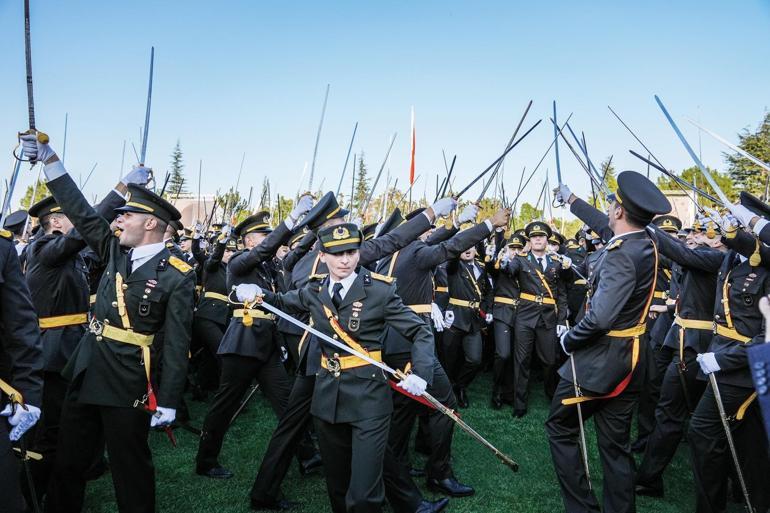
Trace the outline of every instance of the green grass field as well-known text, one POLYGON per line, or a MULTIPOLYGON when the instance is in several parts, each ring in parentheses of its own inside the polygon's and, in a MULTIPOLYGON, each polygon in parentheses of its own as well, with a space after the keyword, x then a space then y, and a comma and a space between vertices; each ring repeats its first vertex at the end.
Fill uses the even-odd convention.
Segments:
MULTIPOLYGON (((466 421, 520 464, 520 471, 514 474, 485 449, 461 431, 456 430, 453 454, 453 467, 459 479, 477 488, 475 497, 451 500, 447 512, 557 512, 563 510, 543 425, 549 408, 540 384, 535 384, 531 396, 530 414, 522 419, 513 419, 509 406, 497 412, 489 407, 490 374, 481 374, 470 389, 471 408, 462 411, 466 421)), ((220 481, 194 475, 194 458, 198 442, 195 436, 183 430, 177 430, 178 448, 172 449, 164 433, 150 433, 156 470, 158 512, 216 513, 249 511, 248 494, 265 447, 276 421, 265 400, 257 394, 249 407, 228 433, 220 462, 236 473, 233 479, 220 481)), ((683 444, 666 474, 666 497, 662 499, 638 498, 637 511, 661 513, 694 511, 694 494, 687 446, 683 444)), ((284 493, 291 499, 303 503, 296 512, 324 512, 329 510, 323 477, 319 474, 303 478, 294 464, 283 486, 284 493)), ((106 475, 88 486, 86 510, 92 512, 113 512, 117 510, 110 476, 106 475)), ((601 494, 601 471, 592 424, 589 420, 587 432, 592 476, 597 493, 601 494)), ((201 425, 206 405, 188 400, 195 426, 201 425)), ((427 498, 435 498, 432 493, 424 489, 427 498)), ((740 505, 732 505, 735 512, 740 510, 740 505)))

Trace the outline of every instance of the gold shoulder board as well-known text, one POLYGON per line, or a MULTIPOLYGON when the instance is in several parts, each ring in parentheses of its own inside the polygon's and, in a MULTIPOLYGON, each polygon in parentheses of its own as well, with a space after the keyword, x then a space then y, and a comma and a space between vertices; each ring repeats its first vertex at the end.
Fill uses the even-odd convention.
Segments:
POLYGON ((316 274, 312 274, 309 278, 309 280, 322 280, 326 278, 327 275, 328 277, 328 273, 318 273, 316 274))
POLYGON ((393 283, 395 279, 396 278, 386 276, 384 275, 373 272, 370 272, 371 277, 374 279, 388 283, 393 283))
POLYGON ((171 256, 168 261, 171 266, 175 268, 182 273, 186 274, 194 268, 185 262, 177 257, 171 256))
POLYGON ((8 230, 4 229, 0 229, 0 237, 10 240, 14 239, 13 238, 13 234, 8 230))
POLYGON ((613 250, 614 249, 620 247, 623 241, 623 239, 617 239, 611 243, 607 248, 607 251, 613 250))

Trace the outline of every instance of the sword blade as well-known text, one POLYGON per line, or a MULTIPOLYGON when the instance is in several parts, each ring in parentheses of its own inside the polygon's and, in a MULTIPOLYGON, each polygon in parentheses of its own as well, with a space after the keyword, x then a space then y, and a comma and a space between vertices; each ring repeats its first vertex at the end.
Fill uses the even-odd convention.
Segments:
MULTIPOLYGON (((576 405, 577 409, 580 431, 581 454, 588 483, 589 490, 592 490, 592 484, 590 474, 586 439, 582 408, 582 404, 578 403, 576 405)), ((582 395, 578 382, 576 374, 576 367, 573 354, 570 354, 570 359, 573 377, 574 392, 577 398, 582 395)))
POLYGON ((709 184, 714 190, 724 205, 730 204, 730 202, 713 177, 695 153, 674 121, 658 96, 656 94, 654 97, 659 106, 678 137, 693 160, 701 171, 709 184))
MULTIPOLYGON (((355 138, 358 126, 358 122, 356 122, 347 153, 341 177, 336 191, 335 196, 339 195, 341 187, 346 171, 350 155, 355 138)), ((353 172, 355 172, 355 161, 353 167, 353 172)))
POLYGON ((147 144, 150 118, 152 93, 154 64, 154 47, 151 47, 151 55, 149 76, 148 91, 147 97, 145 119, 141 144, 140 165, 144 165, 146 157, 147 144))
POLYGON ((35 121, 33 86, 32 69, 31 42, 30 19, 30 13, 29 0, 24 0, 25 44, 26 81, 28 104, 28 109, 29 129, 33 131, 36 130, 35 121))
POLYGON ((770 172, 770 165, 764 162, 737 146, 729 142, 717 134, 702 126, 690 118, 684 118, 701 130, 705 131, 709 135, 729 148, 759 166, 766 171, 770 172))
POLYGON ((562 183, 562 178, 560 166, 559 148, 558 139, 558 126, 556 106, 556 102, 553 100, 553 115, 554 127, 555 149, 555 157, 556 161, 557 173, 558 184, 561 185, 562 183))
POLYGON ((312 192, 313 183, 316 160, 319 142, 323 125, 329 92, 330 84, 327 84, 322 110, 321 116, 318 127, 315 142, 313 156, 310 173, 309 180, 308 190, 312 192))

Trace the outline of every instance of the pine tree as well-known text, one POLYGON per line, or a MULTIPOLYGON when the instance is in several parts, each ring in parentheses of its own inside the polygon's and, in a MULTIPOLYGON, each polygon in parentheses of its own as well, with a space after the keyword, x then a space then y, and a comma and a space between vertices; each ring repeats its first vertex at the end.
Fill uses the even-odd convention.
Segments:
POLYGON ((187 189, 185 183, 185 179, 183 174, 184 166, 183 156, 179 141, 178 140, 171 156, 171 166, 169 182, 164 193, 168 197, 175 198, 187 194, 187 189))
MULTIPOLYGON (((748 191, 758 195, 765 195, 767 187, 767 173, 754 163, 736 153, 734 154, 724 153, 728 166, 728 173, 738 189, 748 191)), ((765 113, 764 119, 756 131, 752 133, 747 129, 738 135, 739 139, 739 147, 764 162, 770 162, 770 113, 765 113)))
MULTIPOLYGON (((359 211, 364 207, 369 194, 369 179, 367 176, 367 168, 364 159, 364 155, 362 152, 358 162, 358 170, 356 179, 355 190, 353 201, 354 210, 359 211)), ((363 216, 366 213, 360 212, 363 216)))
POLYGON ((40 179, 37 183, 37 189, 35 190, 34 184, 27 187, 25 194, 20 201, 21 208, 28 210, 32 204, 33 205, 44 198, 50 195, 50 193, 44 180, 40 179), (34 191, 35 197, 32 198, 34 191))

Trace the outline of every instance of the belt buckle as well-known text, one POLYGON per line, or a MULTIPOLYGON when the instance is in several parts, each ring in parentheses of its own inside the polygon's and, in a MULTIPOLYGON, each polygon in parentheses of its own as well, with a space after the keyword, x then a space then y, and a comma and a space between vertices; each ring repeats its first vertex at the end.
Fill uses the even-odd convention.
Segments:
POLYGON ((92 318, 89 324, 89 331, 98 337, 101 337, 104 327, 103 323, 99 321, 96 318, 92 318))
POLYGON ((536 303, 542 305, 544 299, 542 295, 536 295, 536 303))
POLYGON ((341 369, 341 364, 339 358, 339 354, 335 353, 333 357, 326 357, 326 361, 327 369, 330 373, 332 373, 335 378, 339 378, 341 369))
POLYGON ((470 300, 469 302, 468 300, 469 306, 469 308, 475 309, 478 308, 478 302, 474 300, 470 300))

